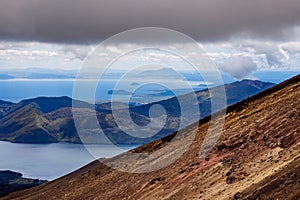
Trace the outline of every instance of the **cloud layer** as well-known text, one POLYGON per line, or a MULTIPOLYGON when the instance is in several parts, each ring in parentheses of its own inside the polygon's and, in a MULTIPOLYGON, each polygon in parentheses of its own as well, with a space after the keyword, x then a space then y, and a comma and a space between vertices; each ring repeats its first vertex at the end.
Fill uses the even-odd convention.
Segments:
POLYGON ((254 0, 250 1, 232 0, 206 0, 202 1, 188 0, 140 1, 140 0, 67 0, 2 0, 0 3, 0 38, 4 39, 21 40, 33 40, 51 42, 78 43, 97 42, 120 32, 133 28, 149 26, 155 26, 169 28, 182 32, 191 36, 196 40, 205 41, 225 40, 237 34, 243 34, 255 37, 263 37, 277 39, 284 39, 286 36, 291 37, 294 28, 300 24, 300 0, 254 0))
POLYGON ((257 69, 257 66, 250 57, 249 57, 233 56, 235 57, 231 57, 225 61, 225 62, 221 67, 221 69, 225 72, 226 72, 233 77, 237 79, 247 78, 247 77, 251 76, 251 73, 257 69))

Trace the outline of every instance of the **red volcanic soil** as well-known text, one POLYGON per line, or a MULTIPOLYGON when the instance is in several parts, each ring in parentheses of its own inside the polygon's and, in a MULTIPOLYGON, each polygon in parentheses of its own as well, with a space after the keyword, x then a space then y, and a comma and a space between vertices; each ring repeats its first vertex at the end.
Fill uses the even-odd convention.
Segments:
MULTIPOLYGON (((300 199, 300 101, 300 76, 297 76, 264 92, 249 98, 227 109, 226 120, 222 134, 210 154, 204 158, 200 158, 198 154, 209 124, 209 117, 200 121, 199 125, 188 127, 183 135, 179 137, 178 141, 183 140, 185 136, 190 135, 190 129, 194 127, 197 132, 195 139, 189 149, 178 159, 168 166, 157 171, 146 173, 127 173, 112 169, 101 163, 95 162, 69 175, 37 187, 27 190, 10 194, 2 199, 102 199, 196 199, 300 199)), ((173 135, 137 148, 132 152, 153 152, 167 145, 174 135, 173 135)), ((137 163, 131 162, 132 167, 137 163)), ((138 163, 145 158, 141 157, 138 163)))

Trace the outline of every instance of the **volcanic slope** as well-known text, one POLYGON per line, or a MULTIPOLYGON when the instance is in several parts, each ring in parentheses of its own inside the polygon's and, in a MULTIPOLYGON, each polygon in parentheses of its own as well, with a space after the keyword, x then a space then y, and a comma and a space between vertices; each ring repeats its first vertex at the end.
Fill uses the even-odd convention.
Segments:
MULTIPOLYGON (((300 75, 227 108, 226 120, 223 131, 217 143, 209 155, 201 159, 198 154, 209 124, 209 117, 202 119, 196 127, 197 131, 195 139, 190 147, 178 160, 166 167, 157 171, 139 174, 127 173, 112 169, 96 161, 86 166, 81 169, 59 179, 31 189, 11 194, 3 199, 126 199, 262 199, 300 199, 300 106, 299 102, 300 96, 300 75)), ((174 134, 166 138, 155 141, 133 150, 134 152, 153 151, 168 145, 174 134)), ((187 130, 177 141, 183 140, 191 132, 187 130)), ((127 165, 134 165, 136 162, 128 162, 127 165)))

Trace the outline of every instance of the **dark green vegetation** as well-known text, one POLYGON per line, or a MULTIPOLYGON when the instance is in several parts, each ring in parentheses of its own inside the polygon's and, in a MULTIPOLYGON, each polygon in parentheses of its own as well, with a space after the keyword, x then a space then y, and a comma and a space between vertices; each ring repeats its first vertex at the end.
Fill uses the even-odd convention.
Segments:
MULTIPOLYGON (((77 133, 73 119, 72 106, 72 99, 67 97, 41 97, 22 101, 16 104, 0 101, 0 140, 9 141, 19 143, 46 143, 61 142, 82 143, 77 133)), ((118 128, 113 118, 110 103, 95 105, 98 121, 107 137, 114 143, 127 145, 134 144, 143 144, 165 136, 178 129, 181 112, 178 100, 175 96, 174 98, 154 103, 162 105, 165 109, 168 117, 165 126, 159 133, 152 137, 144 139, 133 137, 128 135, 118 128)), ((225 85, 228 105, 231 105, 272 86, 274 84, 257 81, 244 80, 225 85)), ((90 123, 93 113, 92 111, 93 105, 84 102, 76 101, 76 107, 75 111, 86 117, 81 123, 88 127, 90 126, 92 131, 87 131, 85 136, 89 137, 94 134, 97 134, 90 123)), ((130 114, 134 122, 141 126, 145 126, 150 122, 149 117, 149 109, 153 104, 138 106, 130 108, 130 114)), ((208 89, 196 92, 197 96, 201 115, 196 118, 202 118, 211 114, 211 98, 208 89)), ((180 96, 187 101, 190 94, 180 96)), ((118 107, 121 113, 123 105, 119 102, 118 107)), ((91 143, 99 141, 90 140, 91 143)))
POLYGON ((8 193, 21 190, 30 188, 41 184, 47 182, 47 181, 36 179, 23 178, 21 173, 14 172, 10 171, 0 171, 0 197, 3 196, 7 195, 8 193))

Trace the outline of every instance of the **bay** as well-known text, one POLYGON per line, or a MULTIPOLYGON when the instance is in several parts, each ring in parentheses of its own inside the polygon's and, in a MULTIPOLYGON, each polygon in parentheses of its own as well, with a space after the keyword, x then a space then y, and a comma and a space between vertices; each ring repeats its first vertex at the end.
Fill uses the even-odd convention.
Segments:
MULTIPOLYGON (((84 145, 78 144, 63 143, 43 144, 23 144, 6 142, 0 141, 0 170, 10 170, 22 173, 25 178, 36 178, 49 180, 53 180, 69 173, 95 160, 95 158, 86 150, 84 145)), ((97 152, 98 158, 105 157, 111 157, 128 150, 135 148, 130 146, 122 147, 123 148, 118 150, 108 145, 91 145, 87 148, 97 152)))

